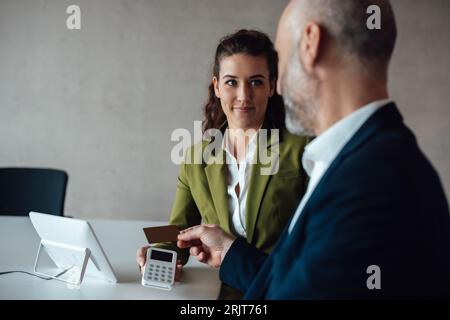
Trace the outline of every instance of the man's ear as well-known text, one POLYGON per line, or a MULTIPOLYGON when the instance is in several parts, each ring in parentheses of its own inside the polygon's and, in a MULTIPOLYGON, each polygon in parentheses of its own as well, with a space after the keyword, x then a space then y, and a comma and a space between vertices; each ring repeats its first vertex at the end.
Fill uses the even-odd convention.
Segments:
POLYGON ((323 41, 322 36, 322 31, 319 25, 313 22, 309 22, 306 26, 303 32, 299 48, 300 58, 307 73, 311 73, 316 65, 318 60, 321 41, 323 41))
POLYGON ((219 83, 218 79, 216 78, 218 77, 213 76, 212 81, 212 83, 214 88, 215 94, 217 98, 220 98, 219 83))

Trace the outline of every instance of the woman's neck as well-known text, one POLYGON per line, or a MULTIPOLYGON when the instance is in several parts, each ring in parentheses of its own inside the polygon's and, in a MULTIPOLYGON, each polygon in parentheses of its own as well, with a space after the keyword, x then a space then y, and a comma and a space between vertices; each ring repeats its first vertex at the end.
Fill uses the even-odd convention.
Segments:
POLYGON ((238 163, 239 163, 245 160, 247 151, 247 147, 249 143, 254 137, 257 133, 261 126, 255 128, 249 128, 245 129, 237 128, 228 128, 226 131, 226 142, 229 150, 236 159, 238 163))

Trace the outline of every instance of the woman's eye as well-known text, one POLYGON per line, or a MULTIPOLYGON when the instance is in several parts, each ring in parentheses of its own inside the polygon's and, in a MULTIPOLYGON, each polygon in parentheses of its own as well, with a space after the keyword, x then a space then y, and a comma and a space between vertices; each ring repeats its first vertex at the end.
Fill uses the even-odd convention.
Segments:
POLYGON ((225 82, 228 86, 235 86, 237 83, 237 81, 235 80, 229 80, 225 82))
POLYGON ((259 86, 263 84, 264 83, 260 80, 257 79, 253 80, 249 83, 253 86, 259 86))

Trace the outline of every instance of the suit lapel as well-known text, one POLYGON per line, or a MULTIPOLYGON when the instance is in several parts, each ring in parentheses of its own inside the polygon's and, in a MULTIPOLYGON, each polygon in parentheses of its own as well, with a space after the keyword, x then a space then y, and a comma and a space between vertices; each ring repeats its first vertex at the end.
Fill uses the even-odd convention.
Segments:
POLYGON ((226 232, 231 232, 230 225, 230 216, 228 208, 227 196, 226 177, 227 174, 223 151, 222 148, 215 157, 222 160, 206 165, 205 172, 208 182, 216 213, 222 227, 226 232))
POLYGON ((260 175, 261 166, 260 164, 252 165, 250 183, 247 196, 246 207, 246 224, 247 242, 252 243, 253 239, 254 231, 256 223, 259 213, 262 201, 266 188, 271 176, 269 175, 260 175))

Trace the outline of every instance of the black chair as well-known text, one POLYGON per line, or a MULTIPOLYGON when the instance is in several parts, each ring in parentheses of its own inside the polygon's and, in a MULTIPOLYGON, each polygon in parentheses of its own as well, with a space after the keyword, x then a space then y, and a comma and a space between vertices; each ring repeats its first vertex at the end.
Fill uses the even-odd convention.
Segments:
POLYGON ((63 216, 65 196, 68 177, 67 173, 62 170, 34 168, 0 168, 0 215, 28 216, 29 212, 33 211, 56 215, 63 216))

